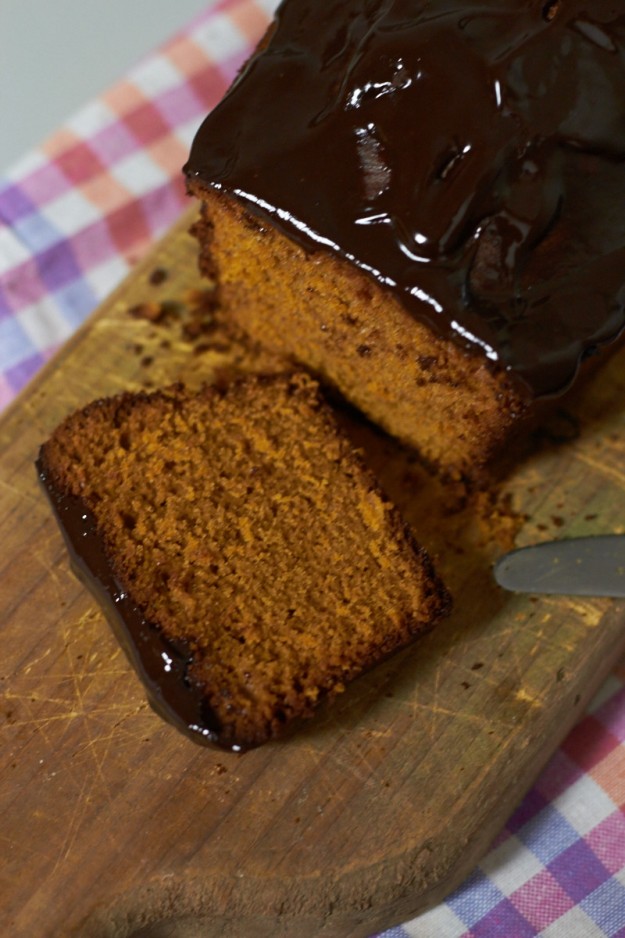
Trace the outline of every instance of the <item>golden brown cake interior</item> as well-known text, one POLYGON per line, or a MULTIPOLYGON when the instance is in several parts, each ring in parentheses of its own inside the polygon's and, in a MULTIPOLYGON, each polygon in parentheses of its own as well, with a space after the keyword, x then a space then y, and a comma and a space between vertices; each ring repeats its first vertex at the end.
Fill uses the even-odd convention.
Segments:
POLYGON ((223 313, 230 321, 264 347, 308 367, 386 431, 420 452, 424 459, 452 477, 476 478, 525 411, 526 403, 505 372, 493 369, 484 356, 473 354, 436 335, 401 306, 400 302, 360 270, 323 252, 309 254, 286 236, 250 215, 241 205, 193 182, 192 189, 203 202, 203 219, 194 228, 200 244, 200 265, 204 274, 217 282, 223 313))
POLYGON ((222 745, 248 747, 277 736, 294 717, 310 715, 321 699, 343 689, 344 683, 410 641, 446 611, 449 601, 427 558, 336 425, 332 411, 319 396, 316 383, 303 374, 246 379, 223 392, 211 387, 193 395, 180 388, 150 394, 128 394, 97 402, 68 418, 43 447, 39 467, 56 499, 78 496, 92 515, 117 580, 150 621, 170 639, 184 641, 194 653, 188 679, 200 684, 218 731, 213 735, 222 745))

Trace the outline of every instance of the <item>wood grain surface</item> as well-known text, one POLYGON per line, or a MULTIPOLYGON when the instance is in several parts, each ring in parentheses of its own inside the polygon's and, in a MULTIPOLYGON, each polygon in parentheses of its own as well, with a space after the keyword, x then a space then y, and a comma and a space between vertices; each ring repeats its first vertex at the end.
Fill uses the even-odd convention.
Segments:
POLYGON ((66 413, 104 394, 184 379, 193 385, 237 369, 266 369, 272 363, 226 340, 218 327, 198 334, 196 310, 210 300, 198 278, 187 216, 73 339, 4 417, 0 429, 0 622, 2 654, 0 668, 0 933, 15 938, 79 935, 88 938, 276 938, 357 938, 406 920, 441 898, 471 871, 551 753, 578 717, 625 644, 624 605, 607 600, 523 597, 505 594, 492 583, 491 563, 516 533, 518 545, 555 536, 622 530, 614 521, 625 520, 625 355, 617 355, 527 445, 493 497, 464 501, 427 477, 414 457, 367 427, 350 424, 350 430, 422 541, 431 549, 455 597, 455 612, 432 635, 360 680, 291 739, 240 756, 199 747, 163 723, 146 705, 142 689, 90 596, 71 573, 62 541, 38 484, 33 464, 39 445, 66 413))

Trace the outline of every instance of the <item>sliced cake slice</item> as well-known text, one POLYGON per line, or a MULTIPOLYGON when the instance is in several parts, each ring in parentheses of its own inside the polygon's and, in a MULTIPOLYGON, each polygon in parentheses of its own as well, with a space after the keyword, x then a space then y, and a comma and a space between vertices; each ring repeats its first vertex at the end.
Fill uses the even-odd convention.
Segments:
POLYGON ((194 394, 179 386, 154 393, 129 393, 96 402, 67 418, 41 449, 38 468, 79 572, 103 604, 158 711, 194 739, 241 751, 280 736, 295 718, 310 716, 323 698, 337 694, 350 680, 411 641, 447 611, 450 601, 428 558, 337 425, 335 417, 312 378, 297 374, 246 378, 221 391, 210 386, 194 394))

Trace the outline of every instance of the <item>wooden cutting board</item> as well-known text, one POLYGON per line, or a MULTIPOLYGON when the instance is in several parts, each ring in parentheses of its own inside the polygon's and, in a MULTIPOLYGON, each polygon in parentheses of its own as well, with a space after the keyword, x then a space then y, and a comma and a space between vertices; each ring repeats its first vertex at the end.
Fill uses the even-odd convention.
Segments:
POLYGON ((211 301, 197 275, 187 216, 73 339, 5 416, 0 428, 0 622, 2 655, 0 669, 0 932, 13 938, 77 935, 87 938, 249 938, 357 938, 406 920, 444 896, 471 871, 560 740, 567 733, 625 645, 624 605, 607 600, 538 599, 505 594, 493 585, 489 566, 518 528, 517 544, 558 536, 617 530, 614 520, 625 519, 625 355, 618 354, 519 457, 518 467, 501 482, 497 497, 464 504, 426 476, 412 456, 365 427, 350 427, 387 489, 433 553, 455 596, 455 613, 431 635, 359 681, 293 738, 239 756, 199 747, 163 723, 147 706, 140 686, 93 601, 69 571, 66 553, 32 467, 39 445, 67 412, 101 395, 183 379, 194 385, 229 370, 269 367, 271 363, 227 341, 218 328, 200 332, 197 312, 211 301))

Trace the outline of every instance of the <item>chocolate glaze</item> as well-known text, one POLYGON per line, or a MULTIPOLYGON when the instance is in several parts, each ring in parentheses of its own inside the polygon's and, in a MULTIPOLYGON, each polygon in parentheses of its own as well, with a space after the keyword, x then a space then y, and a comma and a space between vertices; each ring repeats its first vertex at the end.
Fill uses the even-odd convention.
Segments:
POLYGON ((618 336, 624 325, 625 283, 625 11, 622 3, 599 0, 330 0, 284 0, 262 47, 197 133, 185 172, 205 185, 235 197, 309 250, 327 250, 349 259, 396 294, 408 310, 437 330, 509 371, 535 397, 561 392, 572 382, 582 358, 618 336))
POLYGON ((52 506, 68 549, 73 570, 91 591, 103 609, 120 644, 144 685, 150 705, 162 717, 196 742, 205 745, 212 744, 235 751, 241 751, 242 747, 220 739, 220 727, 215 715, 208 705, 201 686, 189 676, 193 658, 191 648, 184 641, 169 641, 157 626, 147 621, 140 608, 131 599, 111 568, 103 541, 98 533, 96 519, 80 498, 59 492, 48 476, 41 459, 36 463, 40 480, 52 506))

